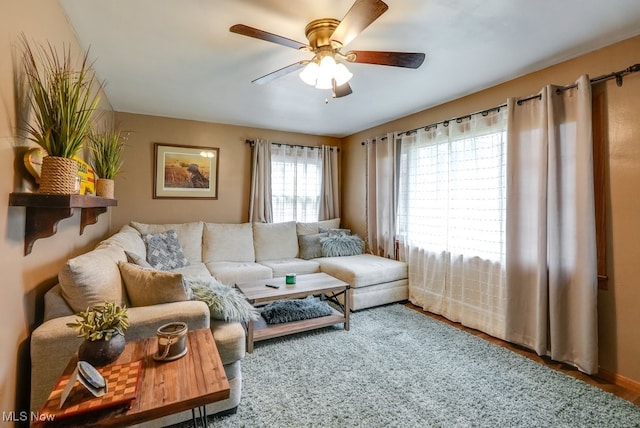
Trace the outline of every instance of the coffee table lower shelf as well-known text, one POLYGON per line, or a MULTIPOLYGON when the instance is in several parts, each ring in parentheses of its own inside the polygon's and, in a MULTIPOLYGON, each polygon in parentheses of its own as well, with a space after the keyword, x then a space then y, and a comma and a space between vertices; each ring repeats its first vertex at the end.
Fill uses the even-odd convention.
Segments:
MULTIPOLYGON (((253 332, 249 333, 252 337, 254 342, 307 331, 324 327, 330 326, 341 323, 345 323, 345 315, 334 309, 334 314, 326 316, 298 321, 268 325, 262 317, 253 323, 253 332)), ((348 327, 344 329, 348 330, 348 327)))

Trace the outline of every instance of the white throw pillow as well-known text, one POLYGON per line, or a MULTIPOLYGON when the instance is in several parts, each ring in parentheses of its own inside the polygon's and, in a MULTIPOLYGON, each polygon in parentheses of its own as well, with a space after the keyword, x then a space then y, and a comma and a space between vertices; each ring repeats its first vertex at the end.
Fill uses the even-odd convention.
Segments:
POLYGON ((205 263, 222 261, 237 262, 255 262, 255 257, 253 235, 253 231, 251 223, 237 224, 223 224, 205 223, 203 234, 203 259, 205 263))
POLYGON ((132 252, 136 254, 145 255, 145 245, 141 237, 141 234, 135 229, 127 225, 126 225, 121 228, 121 230, 98 244, 97 248, 107 246, 117 246, 123 249, 123 250, 132 252))
POLYGON ((253 223, 253 235, 256 261, 296 258, 298 254, 298 241, 296 231, 296 222, 292 221, 291 222, 275 223, 253 223))
POLYGON ((58 278, 64 299, 74 312, 84 311, 88 307, 108 301, 121 305, 126 304, 126 296, 117 262, 127 260, 124 249, 114 246, 96 249, 68 260, 58 274, 58 278))

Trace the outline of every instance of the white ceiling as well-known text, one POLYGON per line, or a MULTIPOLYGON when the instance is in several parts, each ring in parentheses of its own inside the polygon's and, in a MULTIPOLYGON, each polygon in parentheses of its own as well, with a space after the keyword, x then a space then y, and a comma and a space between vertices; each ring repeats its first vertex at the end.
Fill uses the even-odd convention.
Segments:
POLYGON ((385 0, 390 8, 343 50, 370 50, 424 52, 427 59, 418 70, 363 64, 346 64, 354 75, 350 83, 354 94, 334 100, 328 92, 305 85, 295 72, 265 85, 251 84, 253 79, 298 61, 311 58, 312 54, 228 32, 230 25, 241 23, 305 43, 304 27, 310 20, 327 17, 342 19, 354 0, 59 0, 83 47, 90 47, 98 75, 107 82, 106 93, 114 109, 119 111, 322 135, 342 137, 483 89, 627 38, 640 34, 640 0, 385 0))

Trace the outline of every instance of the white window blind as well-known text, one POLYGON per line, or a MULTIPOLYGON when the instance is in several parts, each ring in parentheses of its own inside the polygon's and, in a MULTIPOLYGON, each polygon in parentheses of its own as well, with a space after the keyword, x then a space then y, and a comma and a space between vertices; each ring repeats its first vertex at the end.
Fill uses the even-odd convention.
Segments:
POLYGON ((502 123, 496 123, 492 126, 475 129, 471 122, 463 126, 456 124, 457 128, 440 126, 426 131, 422 130, 402 140, 399 188, 398 226, 399 235, 417 246, 434 252, 443 251, 497 261, 504 260, 504 236, 506 177, 506 135, 502 123))
POLYGON ((274 222, 296 221, 301 222, 313 222, 318 220, 322 174, 322 163, 321 150, 317 148, 271 144, 271 178, 273 217, 274 222))

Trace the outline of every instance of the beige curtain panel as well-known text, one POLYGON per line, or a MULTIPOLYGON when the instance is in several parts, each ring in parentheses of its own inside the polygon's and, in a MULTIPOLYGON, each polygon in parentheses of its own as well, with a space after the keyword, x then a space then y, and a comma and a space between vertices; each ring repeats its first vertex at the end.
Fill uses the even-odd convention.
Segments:
POLYGON ((506 255, 507 295, 506 334, 508 340, 530 348, 557 361, 567 362, 590 374, 598 372, 597 351, 597 282, 591 110, 591 86, 587 76, 581 76, 575 88, 557 92, 558 87, 548 86, 539 93, 539 98, 517 105, 517 99, 508 99, 508 168, 510 179, 507 188, 507 250, 506 255))
POLYGON ((318 220, 327 220, 335 218, 340 218, 340 204, 339 181, 339 153, 337 149, 330 146, 322 145, 322 172, 321 195, 318 220))
POLYGON ((249 211, 249 222, 264 222, 269 223, 273 222, 272 200, 271 187, 271 143, 268 141, 257 139, 252 149, 252 168, 250 202, 249 211))

